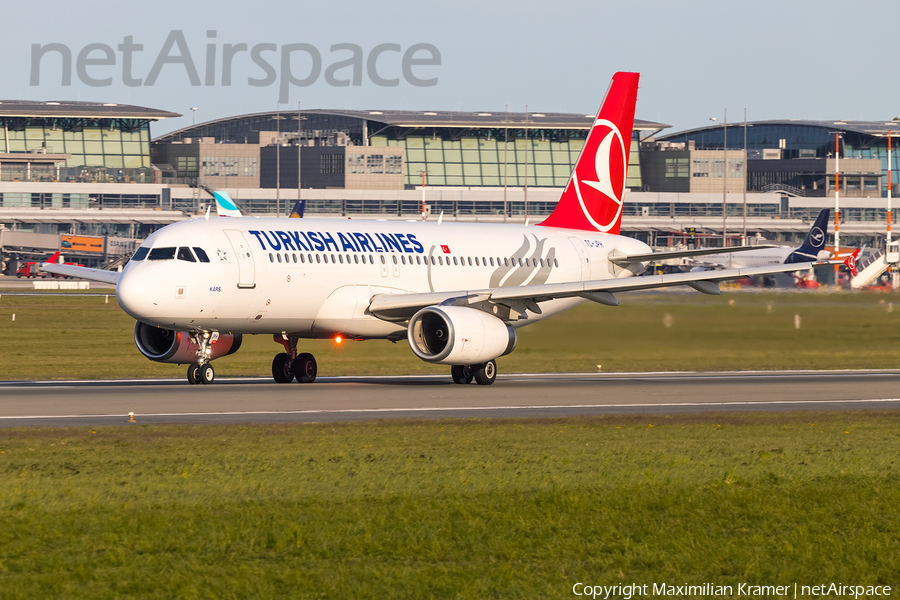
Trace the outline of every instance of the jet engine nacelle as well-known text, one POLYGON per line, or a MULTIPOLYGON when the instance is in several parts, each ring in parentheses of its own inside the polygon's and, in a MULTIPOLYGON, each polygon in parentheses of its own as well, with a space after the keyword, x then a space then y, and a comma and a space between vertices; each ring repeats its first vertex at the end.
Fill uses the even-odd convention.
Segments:
POLYGON ((480 364, 512 352, 516 348, 517 336, 515 329, 491 314, 472 308, 453 306, 437 306, 422 309, 413 316, 408 325, 408 339, 413 352, 424 361, 437 364, 464 365, 480 364))
MULTIPOLYGON (((134 330, 134 339, 139 350, 144 356, 153 361, 167 363, 188 364, 197 362, 197 355, 198 345, 192 342, 188 333, 160 328, 137 321, 134 330)), ((219 334, 218 339, 209 346, 212 353, 208 355, 210 360, 235 353, 240 348, 242 341, 242 334, 219 334)))

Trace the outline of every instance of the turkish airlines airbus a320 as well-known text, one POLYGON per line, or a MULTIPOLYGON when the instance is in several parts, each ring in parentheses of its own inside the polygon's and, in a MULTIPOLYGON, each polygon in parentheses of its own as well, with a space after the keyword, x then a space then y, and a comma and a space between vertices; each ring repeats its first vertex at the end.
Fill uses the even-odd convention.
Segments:
POLYGON ((188 364, 189 383, 211 383, 215 375, 210 360, 237 352, 244 334, 270 334, 285 348, 272 361, 275 382, 313 382, 318 369, 313 355, 296 351, 300 339, 408 340, 413 353, 426 362, 449 365, 455 383, 492 384, 498 374, 495 359, 516 349, 517 330, 588 300, 616 307, 615 293, 686 284, 706 294, 719 294, 718 281, 808 268, 821 262, 638 277, 651 260, 719 253, 721 248, 657 253, 640 241, 619 235, 623 200, 639 77, 638 73, 616 73, 557 208, 540 226, 233 217, 198 218, 166 226, 146 239, 121 273, 46 263, 43 270, 114 283, 120 307, 137 320, 133 334, 139 351, 153 361, 188 364))

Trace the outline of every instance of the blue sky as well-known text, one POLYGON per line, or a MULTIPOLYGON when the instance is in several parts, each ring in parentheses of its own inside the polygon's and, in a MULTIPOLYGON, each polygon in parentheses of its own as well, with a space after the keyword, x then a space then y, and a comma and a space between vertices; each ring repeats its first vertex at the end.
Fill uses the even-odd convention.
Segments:
MULTIPOLYGON (((87 0, 79 3, 51 1, 39 4, 5 4, 0 99, 79 100, 135 104, 182 113, 184 117, 153 124, 154 136, 190 124, 192 107, 197 107, 197 122, 249 112, 275 110, 280 85, 250 86, 247 79, 266 76, 247 51, 234 55, 231 86, 221 85, 222 56, 224 44, 273 45, 277 51, 260 53, 278 71, 282 46, 301 43, 312 45, 322 57, 322 73, 306 87, 290 87, 287 108, 322 108, 502 111, 507 104, 511 110, 595 112, 615 70, 639 71, 642 75, 637 117, 671 124, 674 131, 706 125, 727 107, 729 122, 740 121, 745 107, 750 120, 785 118, 887 120, 899 115, 896 54, 891 45, 891 25, 900 15, 900 3, 884 1, 860 2, 761 0, 754 3, 633 1, 485 2, 303 2, 238 1, 125 3, 87 0), (180 30, 202 81, 208 44, 213 44, 217 61, 215 85, 192 85, 185 64, 164 64, 154 85, 125 86, 120 46, 127 35, 144 50, 133 54, 132 78, 146 79, 173 30, 180 30), (400 80, 395 87, 378 86, 362 71, 362 86, 335 87, 326 81, 325 70, 351 53, 330 50, 335 44, 356 44, 367 61, 372 49, 381 44, 398 44, 401 52, 385 51, 376 63, 379 77, 400 80), (436 86, 412 86, 402 75, 402 52, 421 42, 439 49, 441 65, 413 66, 413 74, 423 79, 437 78, 436 86), (41 60, 39 85, 31 85, 33 44, 63 44, 73 52, 72 85, 61 86, 60 55, 51 52, 41 60), (103 44, 113 49, 115 65, 90 64, 83 69, 90 78, 111 80, 107 87, 85 85, 76 72, 77 55, 89 44, 103 44)), ((307 76, 310 66, 302 51, 292 56, 295 77, 307 76)), ((350 67, 336 72, 338 79, 350 79, 350 67)), ((94 50, 88 58, 103 59, 103 50, 94 50)))

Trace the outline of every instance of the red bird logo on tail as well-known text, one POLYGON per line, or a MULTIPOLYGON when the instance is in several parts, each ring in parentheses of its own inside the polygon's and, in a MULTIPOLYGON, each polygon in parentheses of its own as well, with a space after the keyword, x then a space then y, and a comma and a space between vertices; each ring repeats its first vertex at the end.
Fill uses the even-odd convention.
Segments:
POLYGON ((853 276, 855 277, 857 276, 856 261, 857 256, 861 249, 857 249, 854 253, 846 258, 843 262, 850 270, 853 276))
POLYGON ((617 73, 614 77, 566 187, 555 210, 541 225, 551 227, 604 232, 618 234, 620 229, 627 171, 639 77, 638 73, 617 73))

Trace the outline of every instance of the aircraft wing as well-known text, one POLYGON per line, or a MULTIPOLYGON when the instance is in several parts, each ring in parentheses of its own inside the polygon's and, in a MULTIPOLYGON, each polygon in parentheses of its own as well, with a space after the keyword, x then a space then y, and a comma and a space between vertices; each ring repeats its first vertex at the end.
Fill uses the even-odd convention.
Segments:
POLYGON ((45 263, 40 266, 40 270, 45 272, 74 277, 105 283, 117 284, 120 274, 118 271, 111 271, 68 265, 52 263, 45 263))
POLYGON ((778 246, 772 245, 759 245, 755 246, 744 246, 717 248, 711 248, 655 252, 642 254, 613 254, 609 256, 609 260, 614 263, 620 265, 624 265, 632 263, 671 259, 676 258, 700 256, 715 254, 721 254, 754 250, 775 248, 778 246))
POLYGON ((368 310, 374 315, 385 320, 400 321, 412 317, 418 310, 450 301, 455 305, 472 305, 485 302, 508 305, 518 303, 521 308, 540 314, 539 302, 553 299, 581 297, 603 304, 615 306, 619 304, 613 293, 687 285, 703 293, 716 295, 720 294, 717 282, 759 275, 788 272, 811 268, 819 265, 834 264, 834 261, 820 261, 802 264, 770 265, 760 267, 681 273, 551 284, 530 285, 477 290, 400 294, 376 294, 371 300, 368 310))

